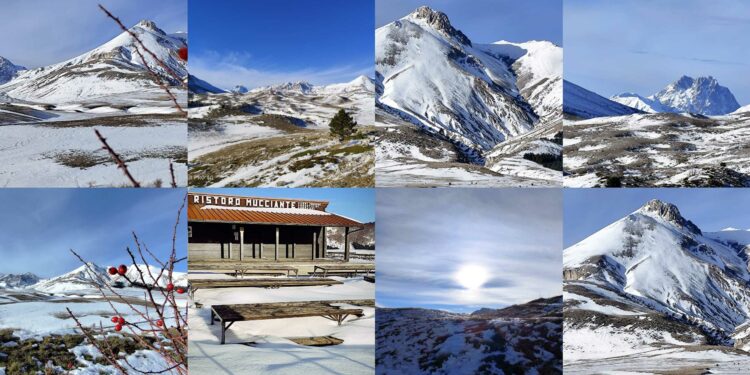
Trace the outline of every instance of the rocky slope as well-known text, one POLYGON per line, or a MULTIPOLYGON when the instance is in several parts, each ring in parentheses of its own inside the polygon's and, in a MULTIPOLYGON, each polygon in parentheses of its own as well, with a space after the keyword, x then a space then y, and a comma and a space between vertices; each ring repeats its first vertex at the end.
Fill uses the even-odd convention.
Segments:
MULTIPOLYGON (((682 215, 676 206, 653 199, 636 211, 604 228, 578 243, 564 250, 565 356, 567 362, 592 365, 588 361, 632 355, 662 349, 662 371, 677 358, 696 359, 721 358, 713 361, 737 360, 733 356, 749 350, 747 325, 750 320, 750 258, 747 253, 748 237, 706 233, 682 215)), ((621 362, 619 370, 633 369, 636 359, 630 364, 621 362)), ((647 359, 654 370, 659 368, 658 359, 647 359)), ((744 362, 750 360, 750 353, 744 353, 744 362)))
POLYGON ((396 309, 378 308, 376 315, 376 371, 383 374, 438 374, 472 373, 495 374, 534 373, 545 374, 562 373, 562 328, 562 297, 537 300, 503 309, 481 309, 472 314, 459 314, 436 310, 409 308, 396 309))
POLYGON ((619 116, 633 114, 642 112, 641 110, 610 100, 568 81, 564 81, 563 86, 564 93, 563 112, 569 117, 580 119, 589 119, 598 117, 619 116))
MULTIPOLYGON (((353 248, 362 249, 375 249, 375 222, 365 223, 363 230, 352 233, 349 236, 350 243, 353 248)), ((327 244, 330 249, 343 249, 344 241, 344 228, 334 227, 329 227, 327 230, 327 244)))
POLYGON ((0 275, 0 288, 14 289, 17 288, 24 288, 29 286, 35 284, 40 281, 39 277, 32 273, 25 273, 21 274, 16 274, 0 275))

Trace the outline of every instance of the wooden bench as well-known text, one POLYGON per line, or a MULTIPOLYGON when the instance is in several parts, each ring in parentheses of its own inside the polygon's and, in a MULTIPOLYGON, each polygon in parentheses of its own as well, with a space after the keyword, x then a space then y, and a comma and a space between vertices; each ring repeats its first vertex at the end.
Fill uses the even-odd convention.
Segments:
POLYGON ((314 266, 313 276, 318 276, 318 270, 322 271, 322 277, 327 277, 328 273, 336 273, 353 274, 355 275, 359 273, 370 273, 375 270, 375 265, 370 263, 364 263, 360 264, 356 263, 347 263, 345 264, 317 265, 314 266))
POLYGON ((313 286, 327 286, 343 284, 341 281, 325 278, 287 278, 280 277, 276 278, 262 278, 240 279, 194 279, 188 280, 192 297, 198 289, 224 288, 237 287, 250 287, 271 288, 290 287, 313 286))
POLYGON ((337 322, 339 326, 350 314, 359 317, 364 315, 362 309, 340 307, 332 304, 346 304, 358 306, 374 306, 374 300, 339 300, 335 301, 315 301, 293 302, 248 304, 215 305, 211 307, 211 326, 217 318, 221 324, 221 344, 225 343, 226 332, 235 322, 244 321, 309 317, 322 317, 337 322))
POLYGON ((249 271, 278 271, 282 274, 285 273, 289 277, 293 271, 295 276, 298 276, 298 268, 293 266, 281 264, 254 264, 232 263, 209 263, 198 266, 197 264, 192 270, 228 270, 233 271, 236 277, 242 277, 248 274, 253 274, 249 271))

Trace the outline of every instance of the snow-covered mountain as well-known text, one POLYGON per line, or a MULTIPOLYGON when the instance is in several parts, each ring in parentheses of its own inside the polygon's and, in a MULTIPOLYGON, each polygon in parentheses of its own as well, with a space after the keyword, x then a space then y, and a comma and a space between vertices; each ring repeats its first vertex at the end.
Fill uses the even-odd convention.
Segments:
MULTIPOLYGON (((46 103, 67 103, 94 99, 100 97, 159 88, 144 66, 136 50, 138 45, 134 37, 127 32, 123 32, 112 40, 88 52, 61 63, 21 72, 16 78, 0 86, 0 91, 13 98, 46 103)), ((181 81, 168 74, 170 70, 180 77, 187 76, 186 63, 178 57, 178 50, 185 45, 183 38, 167 34, 151 21, 144 20, 129 29, 165 64, 166 68, 160 64, 149 54, 144 55, 148 66, 173 86, 181 85, 181 81)))
POLYGON ((480 48, 487 52, 512 63, 511 68, 516 76, 516 84, 521 94, 533 108, 535 113, 540 117, 540 123, 551 123, 562 120, 562 113, 561 108, 563 100, 562 76, 563 62, 563 52, 562 48, 548 41, 532 41, 521 43, 514 43, 506 41, 498 41, 493 44, 480 46, 480 48))
POLYGON ((216 94, 225 93, 225 91, 191 74, 188 78, 188 89, 190 93, 197 94, 216 94))
POLYGON ((460 314, 436 310, 409 308, 394 309, 378 308, 376 312, 376 368, 378 373, 389 374, 502 374, 528 373, 549 374, 562 373, 562 297, 537 300, 503 309, 482 309, 470 314, 460 314))
POLYGON ((642 113, 641 110, 610 100, 584 88, 565 80, 563 83, 563 113, 571 115, 579 118, 588 119, 598 117, 620 116, 638 113, 642 113))
MULTIPOLYGON (((467 36, 453 27, 445 14, 423 6, 405 17, 376 29, 376 78, 378 89, 377 103, 433 133, 449 139, 468 153, 472 150, 482 152, 511 137, 528 132, 539 120, 539 116, 521 93, 516 76, 511 66, 512 61, 491 52, 492 48, 473 45, 467 36)), ((507 50, 510 46, 517 51, 522 48, 517 46, 499 45, 499 49, 507 50)), ((532 67, 520 61, 519 66, 532 67)))
MULTIPOLYGON (((168 276, 166 271, 160 275, 160 267, 148 266, 141 264, 137 265, 130 265, 124 277, 119 275, 108 276, 110 283, 117 284, 122 284, 126 286, 144 286, 141 280, 141 272, 146 284, 165 288, 169 282, 168 276), (126 280, 130 280, 134 283, 132 285, 126 280)), ((176 286, 187 286, 187 277, 186 273, 178 272, 173 272, 172 277, 172 283, 176 286)))
POLYGON ((733 113, 735 114, 746 113, 750 112, 750 105, 746 105, 738 109, 734 112, 733 113))
POLYGON ((16 274, 0 275, 0 288, 6 288, 10 289, 21 288, 25 288, 31 285, 35 284, 40 281, 39 277, 32 273, 24 273, 22 274, 16 274))
POLYGON ((694 78, 686 76, 683 76, 676 81, 670 84, 665 88, 652 96, 651 98, 658 101, 666 106, 677 109, 682 112, 696 113, 704 115, 721 115, 733 112, 739 108, 740 106, 736 99, 729 89, 720 85, 716 79, 710 76, 694 78))
POLYGON ((240 94, 244 94, 248 92, 249 90, 244 86, 240 85, 236 85, 231 91, 233 93, 240 94))
POLYGON ((750 350, 750 340, 744 339, 750 316, 750 256, 747 246, 750 240, 743 232, 726 231, 715 233, 705 233, 689 220, 683 217, 676 206, 657 200, 652 200, 636 211, 606 227, 563 251, 566 315, 566 347, 569 331, 571 355, 578 356, 583 348, 574 346, 578 339, 584 339, 591 331, 608 330, 613 341, 622 340, 619 345, 633 346, 632 351, 656 345, 676 344, 685 345, 714 344, 737 347, 744 350, 750 350), (633 325, 628 329, 619 329, 629 324, 633 325))
POLYGON ((49 293, 63 293, 76 290, 87 290, 94 289, 98 286, 102 287, 106 287, 106 281, 110 278, 106 269, 95 264, 89 262, 87 266, 83 265, 65 274, 41 281, 28 287, 33 289, 49 293))
POLYGON ((610 97, 611 100, 630 107, 635 108, 641 111, 649 113, 674 112, 679 112, 679 111, 663 104, 657 100, 645 97, 635 93, 623 93, 610 97))
POLYGON ((1 56, 0 57, 0 85, 5 83, 9 81, 15 77, 19 73, 27 68, 20 66, 14 64, 9 60, 1 56))

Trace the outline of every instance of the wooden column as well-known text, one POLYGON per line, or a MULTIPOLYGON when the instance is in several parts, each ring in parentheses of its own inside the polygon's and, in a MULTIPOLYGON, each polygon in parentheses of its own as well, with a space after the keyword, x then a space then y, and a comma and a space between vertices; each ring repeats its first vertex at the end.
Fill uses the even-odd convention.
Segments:
POLYGON ((278 225, 275 229, 275 261, 278 261, 279 259, 279 229, 278 225))
POLYGON ((294 241, 292 244, 292 258, 295 258, 296 254, 295 253, 296 249, 295 248, 296 243, 294 241))
POLYGON ((241 261, 243 260, 243 256, 244 238, 244 227, 240 227, 239 230, 240 235, 239 237, 240 241, 239 254, 239 260, 241 261))
POLYGON ((316 258, 316 254, 317 236, 317 232, 313 232, 312 252, 312 258, 313 260, 316 258))
POLYGON ((327 246, 327 242, 326 227, 322 227, 321 234, 321 238, 322 248, 321 252, 322 258, 326 258, 327 246))
POLYGON ((349 260, 350 254, 349 235, 350 228, 349 227, 345 227, 345 235, 344 240, 345 244, 344 255, 344 259, 347 263, 349 260))

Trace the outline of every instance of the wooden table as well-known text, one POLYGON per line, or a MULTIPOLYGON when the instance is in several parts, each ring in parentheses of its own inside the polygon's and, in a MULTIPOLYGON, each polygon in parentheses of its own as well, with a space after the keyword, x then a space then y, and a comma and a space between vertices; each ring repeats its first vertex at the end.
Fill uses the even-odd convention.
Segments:
POLYGON ((211 325, 217 318, 221 324, 221 344, 225 343, 226 332, 235 322, 242 321, 294 318, 303 317, 315 317, 319 316, 337 322, 339 326, 350 314, 359 317, 364 315, 362 309, 352 308, 343 308, 332 304, 344 304, 364 306, 374 306, 374 300, 338 300, 336 301, 315 301, 293 302, 248 304, 215 305, 211 307, 211 325))

